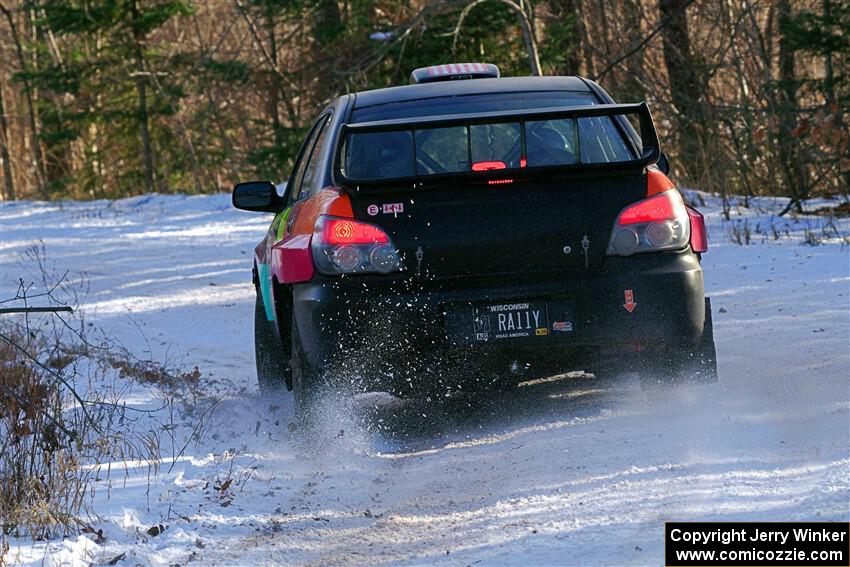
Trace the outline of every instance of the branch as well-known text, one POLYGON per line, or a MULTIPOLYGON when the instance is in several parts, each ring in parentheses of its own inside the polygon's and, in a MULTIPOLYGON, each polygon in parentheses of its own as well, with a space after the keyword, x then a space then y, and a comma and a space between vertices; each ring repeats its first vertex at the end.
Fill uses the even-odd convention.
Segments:
POLYGON ((29 307, 7 308, 0 308, 0 315, 6 314, 23 313, 43 313, 48 312, 52 313, 59 312, 73 312, 73 309, 69 306, 62 306, 58 307, 29 307))
MULTIPOLYGON (((600 72, 595 76, 591 78, 595 81, 599 81, 620 63, 633 55, 642 49, 672 21, 674 14, 670 14, 643 40, 634 47, 610 63, 600 72)), ((679 11, 684 11, 696 0, 688 0, 679 11)))
MULTIPOLYGON (((532 76, 541 76, 541 67, 535 38, 532 24, 527 15, 521 7, 511 0, 498 0, 509 7, 517 16, 519 20, 528 53, 530 67, 532 76)), ((456 52, 458 37, 465 19, 472 9, 489 0, 474 0, 464 7, 459 16, 458 21, 452 33, 453 37, 452 52, 456 52)))

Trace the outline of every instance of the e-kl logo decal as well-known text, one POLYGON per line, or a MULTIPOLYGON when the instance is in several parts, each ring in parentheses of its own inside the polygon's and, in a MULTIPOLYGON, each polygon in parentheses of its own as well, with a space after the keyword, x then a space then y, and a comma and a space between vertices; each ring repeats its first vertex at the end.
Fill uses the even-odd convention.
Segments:
POLYGON ((633 312, 637 304, 634 301, 634 294, 632 289, 624 290, 624 302, 623 306, 629 313, 633 312))
POLYGON ((371 216, 376 216, 381 212, 384 214, 390 214, 397 215, 404 212, 404 203, 387 203, 382 205, 370 204, 367 208, 367 213, 371 216))

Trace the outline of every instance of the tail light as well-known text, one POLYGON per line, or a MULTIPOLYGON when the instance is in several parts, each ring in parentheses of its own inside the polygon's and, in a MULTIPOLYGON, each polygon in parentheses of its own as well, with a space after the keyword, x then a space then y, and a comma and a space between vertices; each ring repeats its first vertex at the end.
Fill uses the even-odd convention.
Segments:
POLYGON ((397 251, 388 235, 378 226, 349 219, 331 217, 322 215, 316 222, 312 240, 312 250, 313 260, 319 271, 325 274, 374 273, 386 274, 401 269, 402 264, 397 251))
POLYGON ((696 253, 703 253, 708 251, 708 243, 707 232, 703 215, 694 208, 687 206, 687 212, 689 217, 691 234, 690 239, 691 249, 696 253))
POLYGON ((680 249, 688 245, 690 234, 690 225, 688 212, 680 194, 675 190, 667 190, 626 207, 618 216, 609 244, 608 255, 627 256, 638 253, 680 249))
POLYGON ((472 171, 486 171, 495 170, 506 169, 506 164, 502 161, 482 161, 480 162, 476 162, 472 164, 472 171))

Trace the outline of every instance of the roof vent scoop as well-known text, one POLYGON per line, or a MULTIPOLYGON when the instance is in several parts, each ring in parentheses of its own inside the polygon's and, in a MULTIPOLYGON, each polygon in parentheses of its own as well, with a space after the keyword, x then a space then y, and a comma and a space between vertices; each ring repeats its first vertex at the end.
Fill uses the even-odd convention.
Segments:
POLYGON ((410 84, 421 84, 440 81, 474 79, 479 78, 500 78, 500 73, 499 68, 495 65, 487 63, 452 63, 448 64, 438 65, 415 69, 410 76, 410 84))

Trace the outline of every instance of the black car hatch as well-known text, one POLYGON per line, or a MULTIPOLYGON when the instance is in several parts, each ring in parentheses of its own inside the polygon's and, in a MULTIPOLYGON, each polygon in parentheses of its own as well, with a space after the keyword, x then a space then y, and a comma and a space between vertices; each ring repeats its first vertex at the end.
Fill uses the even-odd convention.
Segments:
POLYGON ((619 211, 645 194, 645 181, 640 173, 628 175, 603 175, 590 177, 544 180, 512 180, 508 178, 486 182, 413 189, 389 188, 379 192, 352 192, 352 205, 356 218, 381 226, 390 236, 402 256, 407 273, 412 277, 435 279, 494 274, 585 273, 600 270, 613 226, 619 211))
POLYGON ((646 103, 623 105, 593 105, 408 118, 344 125, 335 171, 337 180, 348 189, 356 217, 382 226, 401 253, 406 268, 420 278, 452 278, 491 274, 590 273, 601 269, 616 216, 624 207, 646 196, 645 167, 660 156, 656 132, 646 103), (640 145, 627 131, 627 117, 638 118, 640 133, 640 145))

